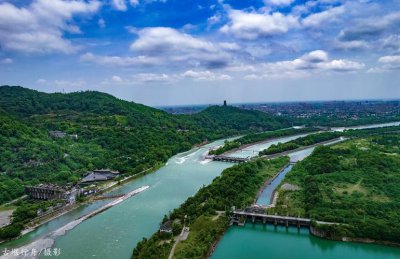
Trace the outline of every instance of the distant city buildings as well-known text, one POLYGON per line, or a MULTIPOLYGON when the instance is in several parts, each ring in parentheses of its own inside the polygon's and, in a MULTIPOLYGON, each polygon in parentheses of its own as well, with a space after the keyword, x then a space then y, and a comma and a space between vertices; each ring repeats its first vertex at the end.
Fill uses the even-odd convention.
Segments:
MULTIPOLYGON (((298 102, 265 103, 255 103, 229 104, 232 106, 250 110, 257 110, 278 116, 282 116, 302 118, 319 117, 319 116, 334 117, 344 119, 356 120, 361 117, 394 117, 400 114, 400 100, 361 100, 359 101, 320 101, 298 102)), ((172 114, 191 114, 200 112, 211 105, 194 105, 192 106, 182 106, 160 107, 162 109, 172 114)), ((225 100, 223 105, 227 105, 225 100)))

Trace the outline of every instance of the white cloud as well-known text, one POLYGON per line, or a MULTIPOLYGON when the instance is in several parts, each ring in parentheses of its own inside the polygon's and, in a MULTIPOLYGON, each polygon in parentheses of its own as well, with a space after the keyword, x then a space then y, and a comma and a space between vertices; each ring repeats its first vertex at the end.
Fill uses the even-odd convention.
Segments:
POLYGON ((371 40, 381 37, 382 34, 386 32, 399 32, 400 20, 400 11, 377 17, 370 17, 363 19, 358 22, 353 26, 344 29, 340 31, 339 36, 340 41, 350 41, 370 39, 371 40))
POLYGON ((312 51, 302 56, 302 59, 307 62, 313 63, 317 63, 324 62, 328 61, 328 53, 322 50, 314 50, 316 51, 312 51))
POLYGON ((13 59, 9 58, 5 58, 1 60, 1 63, 4 64, 9 64, 13 63, 13 59))
POLYGON ((207 21, 208 25, 211 26, 216 24, 220 22, 222 18, 221 14, 218 13, 208 18, 207 21))
POLYGON ((122 81, 121 77, 117 76, 112 76, 111 80, 114 82, 118 82, 116 83, 122 82, 122 81))
POLYGON ((73 18, 78 15, 89 15, 95 13, 100 7, 100 2, 96 1, 89 1, 75 0, 71 1, 55 0, 50 1, 46 0, 34 0, 31 4, 26 7, 17 7, 12 4, 5 2, 0 4, 0 43, 4 49, 29 53, 49 53, 53 52, 74 53, 77 49, 71 42, 63 37, 64 32, 73 33, 81 33, 79 27, 74 24, 73 18))
POLYGON ((138 32, 139 38, 134 42, 130 46, 131 50, 143 52, 149 52, 153 53, 174 50, 183 50, 187 49, 192 50, 207 51, 205 52, 216 51, 212 43, 195 38, 187 34, 183 33, 171 28, 165 27, 153 27, 143 29, 138 32))
POLYGON ((127 57, 113 56, 103 56, 95 55, 91 53, 86 53, 80 57, 80 60, 84 62, 88 62, 95 63, 100 65, 119 66, 130 66, 153 65, 159 65, 163 62, 160 59, 152 57, 144 56, 127 57))
POLYGON ((381 49, 387 49, 396 51, 400 51, 400 35, 390 35, 388 36, 379 40, 379 41, 381 49))
POLYGON ((185 79, 190 79, 196 81, 219 81, 230 80, 233 78, 228 75, 220 73, 216 73, 209 71, 197 71, 189 70, 182 73, 174 73, 170 74, 162 73, 141 73, 135 74, 127 78, 122 78, 118 76, 114 76, 103 81, 102 84, 107 85, 128 85, 146 83, 170 83, 179 81, 185 79))
POLYGON ((237 43, 231 42, 221 42, 217 44, 220 46, 218 47, 222 47, 221 48, 229 51, 233 51, 240 50, 241 48, 237 43))
POLYGON ((366 72, 370 73, 387 73, 387 72, 400 69, 400 55, 389 55, 387 56, 383 56, 378 59, 379 66, 371 68, 366 72))
POLYGON ((139 0, 111 0, 111 5, 115 10, 122 11, 127 11, 129 5, 133 7, 135 7, 139 4, 139 0))
POLYGON ((173 65, 177 67, 205 67, 211 69, 225 67, 231 58, 230 52, 238 48, 234 43, 222 43, 222 45, 216 44, 200 38, 196 38, 188 34, 184 33, 172 28, 162 27, 152 27, 139 30, 130 28, 126 28, 139 36, 130 46, 130 50, 135 54, 131 57, 109 56, 97 56, 91 53, 87 53, 81 57, 81 61, 91 62, 99 64, 124 66, 147 65, 164 65, 170 68, 173 65))
POLYGON ((400 63, 400 55, 397 55, 393 56, 384 56, 379 58, 378 62, 385 64, 392 63, 400 63))
POLYGON ((347 50, 368 49, 369 47, 370 49, 370 43, 369 45, 366 41, 360 40, 355 40, 353 41, 335 41, 334 46, 335 48, 347 50))
POLYGON ((164 73, 160 74, 152 73, 140 73, 133 76, 133 80, 145 83, 166 83, 175 81, 179 80, 179 77, 176 75, 168 75, 164 73))
POLYGON ((41 78, 36 81, 36 82, 40 84, 44 84, 47 83, 47 80, 46 80, 42 78, 41 78))
POLYGON ((222 48, 209 41, 200 38, 196 38, 188 34, 180 32, 172 28, 164 27, 150 27, 138 31, 138 39, 131 44, 130 49, 137 54, 158 58, 169 64, 174 63, 183 66, 187 65, 197 67, 202 66, 210 68, 217 68, 225 66, 228 62, 231 56, 222 48))
POLYGON ((127 9, 126 0, 112 0, 112 4, 115 9, 121 11, 126 11, 127 9))
POLYGON ((283 6, 286 6, 291 4, 295 1, 293 0, 264 0, 265 5, 283 6))
POLYGON ((181 75, 184 77, 193 79, 197 81, 203 80, 208 81, 217 81, 230 80, 233 78, 230 76, 225 74, 221 74, 208 71, 196 71, 188 70, 181 75))
POLYGON ((307 27, 316 27, 321 28, 325 27, 327 23, 331 23, 338 20, 338 17, 345 12, 345 7, 343 6, 337 6, 339 7, 334 7, 324 11, 317 13, 312 14, 308 16, 302 20, 302 24, 307 27))
POLYGON ((359 70, 365 67, 366 66, 362 63, 357 62, 343 59, 338 59, 340 60, 333 60, 329 62, 323 63, 322 64, 319 68, 326 70, 332 70, 338 72, 343 72, 359 70))
POLYGON ((224 25, 221 29, 221 32, 228 34, 231 34, 235 37, 240 39, 253 40, 259 38, 280 34, 283 34, 289 31, 289 29, 294 28, 299 26, 298 18, 291 15, 283 15, 282 13, 276 12, 271 14, 265 13, 246 12, 239 10, 229 10, 228 16, 230 20, 228 24, 224 25))
POLYGON ((322 50, 316 50, 305 54, 300 57, 292 60, 264 63, 259 64, 257 71, 259 73, 253 73, 245 76, 244 78, 250 80, 269 78, 293 78, 309 76, 313 74, 319 74, 325 72, 347 72, 359 70, 366 66, 362 63, 344 59, 335 59, 333 60, 329 59, 328 53, 322 50))
POLYGON ((382 64, 382 69, 400 69, 400 55, 393 55, 389 56, 383 56, 379 58, 378 62, 382 64))

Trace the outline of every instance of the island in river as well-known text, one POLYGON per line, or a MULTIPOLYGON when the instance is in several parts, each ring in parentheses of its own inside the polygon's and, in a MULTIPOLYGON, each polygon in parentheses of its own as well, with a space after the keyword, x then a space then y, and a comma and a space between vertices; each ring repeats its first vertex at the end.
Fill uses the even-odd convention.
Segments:
MULTIPOLYGON (((187 240, 179 243, 173 258, 185 258, 189 257, 194 258, 203 258, 212 252, 204 247, 211 247, 227 227, 229 211, 225 206, 226 214, 217 212, 225 209, 221 208, 221 204, 218 200, 218 195, 211 192, 206 187, 192 198, 188 199, 186 203, 172 213, 170 219, 175 220, 177 216, 189 215, 192 219, 191 224, 191 232, 187 240), (192 213, 195 207, 196 201, 199 208, 201 209, 197 209, 197 214, 199 210, 204 211, 196 216, 196 213, 192 213), (193 221, 193 215, 197 219, 193 221), (213 216, 216 210, 217 214, 213 216), (225 221, 223 220, 225 216, 225 221)), ((336 258, 336 256, 343 256, 347 255, 356 256, 362 255, 366 253, 370 254, 371 258, 381 255, 386 255, 389 257, 396 257, 400 256, 400 249, 381 246, 363 244, 363 245, 353 243, 344 245, 341 244, 336 246, 336 241, 330 241, 313 238, 312 244, 318 241, 314 240, 321 240, 322 243, 327 242, 338 248, 335 253, 322 253, 329 258, 336 258), (370 250, 375 250, 375 253, 369 253, 370 250)), ((160 234, 157 234, 148 240, 145 240, 138 245, 133 254, 133 258, 143 258, 152 257, 150 251, 154 252, 162 257, 167 256, 170 248, 167 242, 159 242, 167 237, 160 234)), ((218 188, 218 184, 229 172, 233 175, 238 175, 244 177, 239 173, 246 166, 250 167, 256 163, 263 163, 259 160, 255 160, 242 165, 236 166, 226 170, 218 181, 214 181, 210 186, 211 190, 214 188, 218 188)), ((235 189, 234 185, 232 183, 232 187, 223 186, 219 186, 219 188, 226 190, 228 194, 232 192, 241 198, 245 194, 248 189, 245 184, 242 189, 240 188, 235 189), (229 191, 233 188, 234 191, 229 191)), ((216 257, 221 255, 220 249, 230 250, 229 244, 235 243, 230 241, 224 245, 225 236, 217 247, 215 254, 216 257)), ((298 215, 296 210, 291 211, 289 206, 286 203, 285 206, 281 206, 270 212, 273 214, 274 210, 279 211, 278 209, 287 208, 285 213, 298 215)), ((238 246, 231 250, 236 251, 242 249, 241 253, 238 252, 237 255, 246 254, 247 247, 253 247, 249 245, 250 246, 238 246)), ((271 253, 277 255, 275 248, 264 243, 262 249, 260 246, 259 250, 275 250, 271 253)), ((304 193, 305 189, 298 183, 299 189, 292 190, 292 192, 304 193)), ((308 160, 312 160, 314 155, 304 160, 294 167, 300 167, 302 163, 307 163, 308 160)), ((347 144, 357 140, 363 140, 363 138, 358 138, 355 140, 351 140, 338 145, 347 145, 347 144)), ((265 253, 254 254, 254 258, 261 258, 265 256, 265 253)), ((239 206, 243 207, 248 204, 245 202, 240 203, 234 202, 235 206, 239 206)), ((340 230, 342 225, 338 225, 341 227, 331 229, 327 228, 323 229, 327 233, 333 229, 340 230)), ((298 255, 292 249, 293 253, 289 253, 288 259, 298 255)), ((237 240, 240 244, 242 238, 240 235, 236 235, 237 240)), ((304 214, 313 219, 322 219, 320 218, 315 218, 314 215, 304 214)), ((393 148, 385 147, 390 151, 398 152, 398 150, 393 150, 393 148)), ((384 236, 384 240, 390 240, 391 236, 384 236)), ((262 184, 267 179, 262 179, 258 184, 262 184)), ((242 258, 239 256, 234 256, 228 253, 233 258, 242 258)), ((335 235, 344 234, 339 232, 335 232, 335 235)), ((290 227, 286 232, 288 233, 292 231, 290 227)), ((366 132, 365 132, 358 133, 365 136, 366 132)), ((393 171, 394 176, 397 175, 397 171, 393 171)), ((352 136, 356 137, 356 133, 354 131, 352 136)), ((228 205, 232 205, 230 202, 224 202, 228 205)), ((253 246, 258 243, 261 244, 255 240, 253 246)), ((285 258, 284 252, 280 257, 285 258)), ((368 133, 373 135, 373 131, 369 131, 368 133)), ((394 231, 392 236, 397 236, 394 231)), ((288 175, 294 175, 291 171, 288 175)), ((318 154, 319 147, 315 153, 318 154)), ((379 155, 387 156, 387 154, 381 154, 379 155)), ((398 200, 393 205, 398 204, 398 200)), ((330 149, 328 146, 324 149, 330 149)), ((380 225, 379 227, 384 227, 384 225, 380 225)), ((347 227, 345 228, 348 230, 351 228, 347 227)), ((232 230, 229 228, 228 233, 232 230)), ((391 131, 394 129, 389 129, 387 130, 391 131)), ((354 204, 351 206, 355 206, 358 204, 354 204)), ((381 234, 386 232, 383 230, 381 234)), ((382 130, 377 130, 381 133, 382 130)), ((323 163, 324 159, 320 161, 323 163)), ((239 181, 242 179, 235 179, 239 181)), ((286 197, 283 195, 279 197, 286 197)), ((367 199, 371 197, 364 197, 367 199)), ((335 145, 332 149, 336 148, 335 145)), ((227 254, 221 253, 226 256, 227 254)), ((384 146, 382 150, 385 150, 384 146)), ((326 183, 329 185, 329 181, 326 183)), ((247 224, 248 227, 251 224, 247 224)), ((254 240, 249 238, 248 240, 254 240)), ((291 184, 296 184, 296 182, 291 184)), ((392 205, 387 206, 392 207, 392 205)), ((325 247, 325 245, 320 246, 325 247)))

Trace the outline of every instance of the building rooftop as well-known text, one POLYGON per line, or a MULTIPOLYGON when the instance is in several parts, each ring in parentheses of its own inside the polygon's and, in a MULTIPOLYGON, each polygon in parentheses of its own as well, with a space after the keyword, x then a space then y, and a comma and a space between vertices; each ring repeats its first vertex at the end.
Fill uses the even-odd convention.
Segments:
POLYGON ((81 181, 81 183, 93 182, 98 181, 104 181, 109 180, 114 178, 120 174, 118 171, 114 171, 107 169, 101 169, 97 170, 89 171, 81 181))

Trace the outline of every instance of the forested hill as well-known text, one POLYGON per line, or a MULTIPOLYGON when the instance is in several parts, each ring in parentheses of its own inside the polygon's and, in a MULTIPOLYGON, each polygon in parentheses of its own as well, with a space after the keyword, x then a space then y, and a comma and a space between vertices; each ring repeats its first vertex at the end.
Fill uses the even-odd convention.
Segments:
POLYGON ((92 91, 64 94, 58 93, 48 94, 20 87, 2 86, 0 92, 0 204, 23 194, 23 185, 44 182, 56 182, 61 184, 78 181, 85 171, 98 168, 108 168, 118 170, 126 174, 134 174, 165 161, 172 155, 189 149, 196 144, 232 135, 287 127, 290 123, 260 112, 243 110, 233 107, 213 106, 195 115, 174 115, 143 105, 120 100, 108 94, 92 91), (52 138, 48 133, 55 130, 78 135, 78 140, 69 137, 61 138, 52 138))

